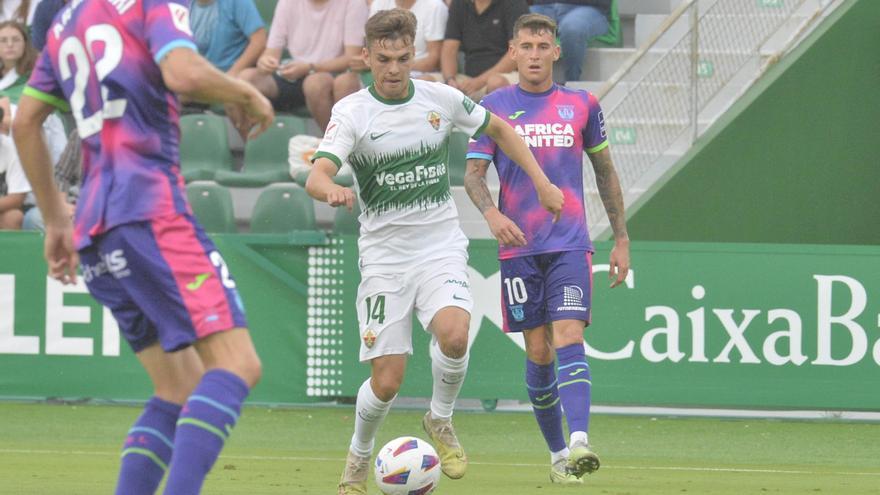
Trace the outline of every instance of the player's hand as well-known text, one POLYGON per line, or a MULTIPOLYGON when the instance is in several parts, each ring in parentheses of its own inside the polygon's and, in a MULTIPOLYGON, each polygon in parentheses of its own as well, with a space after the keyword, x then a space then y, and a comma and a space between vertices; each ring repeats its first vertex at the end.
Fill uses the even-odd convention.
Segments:
POLYGON ((548 181, 544 185, 537 187, 537 192, 539 200, 542 206, 543 207, 554 215, 554 222, 559 220, 564 203, 564 196, 561 190, 555 185, 548 181))
POLYGON ((610 287, 613 288, 624 282, 629 272, 630 266, 629 239, 615 240, 615 245, 612 249, 610 254, 609 269, 609 279, 611 283, 610 287))
POLYGON ((258 91, 251 86, 247 101, 244 105, 226 105, 227 115, 241 135, 249 139, 253 139, 265 131, 271 124, 274 119, 274 111, 269 100, 258 91))
POLYGON ((353 211, 354 199, 354 193, 351 188, 336 185, 326 193, 326 200, 329 205, 333 207, 344 206, 350 211, 353 211))
POLYGON ((279 60, 276 56, 263 54, 265 55, 260 56, 257 62, 257 69, 261 72, 266 74, 270 74, 278 70, 279 66, 279 60))
POLYGON ((500 245, 510 247, 519 247, 527 245, 526 237, 520 228, 508 217, 495 208, 488 209, 485 215, 490 229, 492 233, 498 241, 500 245))
POLYGON ((44 246, 44 256, 48 265, 49 276, 65 284, 75 284, 77 280, 76 270, 79 264, 78 254, 73 243, 72 233, 73 229, 70 219, 66 218, 55 225, 46 223, 44 246))

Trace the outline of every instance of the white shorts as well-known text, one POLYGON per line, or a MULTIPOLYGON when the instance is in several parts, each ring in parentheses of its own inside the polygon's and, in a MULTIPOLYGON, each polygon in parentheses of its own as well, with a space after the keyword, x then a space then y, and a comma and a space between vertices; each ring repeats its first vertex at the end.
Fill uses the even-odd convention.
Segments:
POLYGON ((413 310, 426 331, 430 332, 429 325, 438 311, 446 307, 459 307, 470 313, 473 306, 466 261, 456 257, 431 261, 404 272, 362 274, 362 279, 358 289, 357 310, 361 338, 360 361, 368 361, 380 356, 396 354, 412 354, 412 318, 413 310))

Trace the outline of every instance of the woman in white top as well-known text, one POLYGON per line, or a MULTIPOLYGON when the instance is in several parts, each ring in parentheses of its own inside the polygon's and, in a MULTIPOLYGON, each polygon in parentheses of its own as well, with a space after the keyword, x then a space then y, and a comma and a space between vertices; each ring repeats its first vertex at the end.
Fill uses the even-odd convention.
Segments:
POLYGON ((22 24, 16 21, 2 21, 0 25, 0 91, 11 98, 16 103, 37 59, 38 53, 30 42, 27 28, 22 24))

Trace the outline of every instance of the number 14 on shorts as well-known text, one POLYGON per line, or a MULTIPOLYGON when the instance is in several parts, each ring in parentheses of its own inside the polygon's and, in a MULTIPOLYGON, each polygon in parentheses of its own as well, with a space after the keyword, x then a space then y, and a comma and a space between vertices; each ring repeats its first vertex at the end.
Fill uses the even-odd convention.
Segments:
POLYGON ((365 324, 369 324, 371 321, 375 321, 379 324, 383 324, 385 319, 385 295, 376 295, 375 298, 371 297, 365 297, 366 311, 366 320, 365 324))

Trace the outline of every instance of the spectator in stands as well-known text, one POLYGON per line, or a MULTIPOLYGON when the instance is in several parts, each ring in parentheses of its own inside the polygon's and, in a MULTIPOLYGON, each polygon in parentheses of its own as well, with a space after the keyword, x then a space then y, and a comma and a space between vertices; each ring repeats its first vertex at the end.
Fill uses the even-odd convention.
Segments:
POLYGON ((31 23, 40 0, 0 0, 0 21, 16 21, 29 26, 31 23))
POLYGON ((216 67, 234 77, 238 75, 243 69, 255 66, 258 59, 265 49, 267 36, 263 21, 253 0, 193 0, 190 4, 190 24, 199 52, 216 67))
POLYGON ((504 86, 518 82, 515 63, 512 58, 506 56, 508 50, 509 42, 513 37, 513 25, 520 16, 529 12, 528 6, 525 0, 452 0, 449 11, 449 17, 441 52, 441 73, 443 81, 477 100, 487 93, 504 86), (464 55, 464 74, 458 69, 458 54, 460 50, 464 55))
MULTIPOLYGON (((400 8, 411 11, 417 19, 416 37, 414 41, 415 57, 411 73, 411 77, 420 77, 424 74, 433 73, 439 69, 440 53, 446 27, 448 15, 448 8, 443 0, 374 0, 370 3, 369 18, 379 11, 400 8)), ((359 53, 352 57, 349 66, 350 70, 336 77, 333 92, 335 102, 363 87, 362 83, 369 83, 364 77, 369 75, 369 70, 364 61, 363 53, 359 53)))
POLYGON ((37 6, 31 24, 31 36, 33 45, 37 51, 42 51, 45 45, 47 34, 55 15, 67 4, 67 0, 41 0, 37 6))
POLYGON ((22 168, 13 142, 9 134, 11 119, 11 115, 9 111, 8 100, 4 98, 0 103, 0 230, 20 230, 24 213, 24 205, 25 199, 31 189, 22 168))
POLYGON ((31 43, 27 27, 16 21, 2 21, 0 25, 0 63, 0 95, 9 97, 13 103, 17 102, 34 66, 38 53, 31 43))
POLYGON ((550 0, 535 0, 530 11, 548 16, 557 22, 565 80, 559 82, 576 81, 581 79, 582 65, 588 40, 606 34, 609 28, 608 17, 612 0, 570 0, 561 2, 550 0))
POLYGON ((305 104, 322 131, 329 122, 333 103, 333 76, 347 70, 351 58, 361 52, 368 9, 365 0, 279 0, 275 11, 266 49, 260 57, 255 68, 242 70, 240 77, 251 83, 271 100, 276 110, 288 112, 305 104), (281 61, 281 54, 286 47, 292 59, 281 61))

